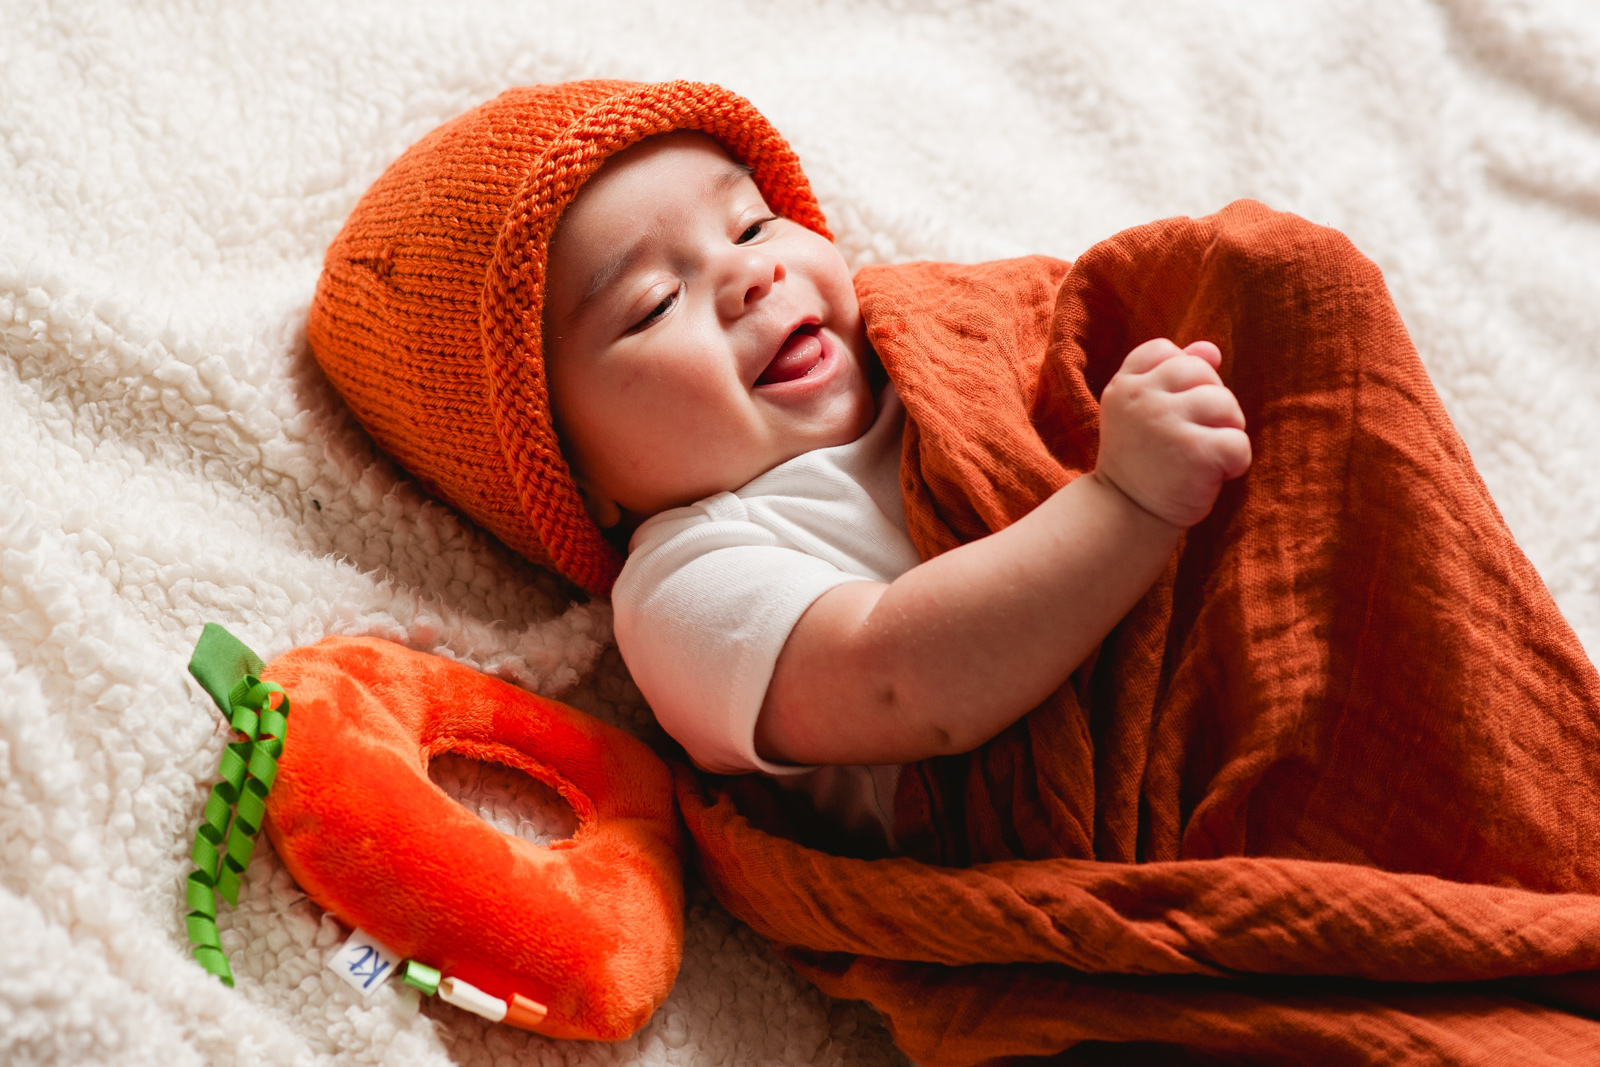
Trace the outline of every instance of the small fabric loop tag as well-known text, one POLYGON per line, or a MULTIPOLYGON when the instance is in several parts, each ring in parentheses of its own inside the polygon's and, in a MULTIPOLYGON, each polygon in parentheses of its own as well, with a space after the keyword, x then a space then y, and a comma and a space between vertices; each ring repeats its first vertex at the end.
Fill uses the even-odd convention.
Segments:
POLYGON ((436 969, 413 959, 406 961, 401 970, 402 981, 418 989, 426 996, 434 996, 441 980, 441 973, 436 969))
POLYGON ((513 993, 507 1004, 507 1011, 504 1021, 512 1025, 525 1029, 532 1029, 544 1022, 548 1015, 548 1007, 542 1003, 533 1000, 518 993, 513 993))
POLYGON ((436 994, 446 1002, 495 1022, 504 1021, 509 1007, 505 1001, 486 992, 459 978, 449 977, 441 980, 436 994))
POLYGON ((328 960, 326 965, 366 998, 397 972, 402 958, 389 950, 358 927, 328 960))

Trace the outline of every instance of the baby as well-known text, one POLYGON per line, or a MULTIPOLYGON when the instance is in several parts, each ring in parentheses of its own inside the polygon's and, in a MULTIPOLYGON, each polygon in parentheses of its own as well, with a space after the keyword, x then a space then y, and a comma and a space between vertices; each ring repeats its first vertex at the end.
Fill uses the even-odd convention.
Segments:
POLYGON ((427 483, 533 559, 550 562, 593 592, 612 592, 620 652, 663 724, 707 770, 797 775, 823 764, 849 769, 804 778, 819 806, 853 831, 874 820, 890 841, 895 766, 978 747, 1055 691, 1158 577, 1185 529, 1207 515, 1224 481, 1245 473, 1252 456, 1239 405, 1219 376, 1216 345, 1151 340, 1133 349, 1101 395, 1100 445, 1093 475, 1074 479, 1009 527, 921 563, 908 535, 898 475, 905 413, 871 348, 849 269, 829 236, 790 151, 746 102, 711 86, 584 83, 512 92, 429 135, 375 184, 331 249, 309 329, 314 353, 380 443, 427 483), (607 546, 628 544, 621 571, 607 546))

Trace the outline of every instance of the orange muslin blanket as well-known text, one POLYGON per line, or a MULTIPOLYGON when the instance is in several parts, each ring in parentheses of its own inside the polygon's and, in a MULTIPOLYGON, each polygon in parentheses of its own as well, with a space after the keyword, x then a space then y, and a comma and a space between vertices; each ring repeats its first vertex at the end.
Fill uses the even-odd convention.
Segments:
POLYGON ((876 1004, 903 1050, 927 1067, 1066 1052, 1063 1062, 1095 1062, 1105 1042, 1135 1043, 1164 1062, 1593 1064, 1600 1056, 1600 683, 1595 670, 1506 528, 1426 377, 1377 269, 1336 232, 1242 201, 1207 219, 1173 219, 1124 232, 1069 264, 1038 257, 973 267, 927 264, 865 269, 856 280, 871 338, 909 413, 902 473, 911 533, 925 559, 1005 526, 1095 463, 1098 394, 1131 348, 1152 337, 1215 341, 1248 421, 1256 462, 1187 536, 1161 579, 1051 699, 975 752, 906 767, 895 804, 902 857, 855 859, 818 849, 804 818, 758 779, 676 776, 679 801, 715 894, 827 993, 876 1004))

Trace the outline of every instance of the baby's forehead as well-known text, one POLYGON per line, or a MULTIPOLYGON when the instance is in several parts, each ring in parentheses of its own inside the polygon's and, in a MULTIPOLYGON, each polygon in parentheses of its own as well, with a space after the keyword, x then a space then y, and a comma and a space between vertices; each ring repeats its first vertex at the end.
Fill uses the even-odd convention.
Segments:
POLYGON ((654 153, 674 154, 679 153, 702 153, 724 161, 731 166, 740 166, 724 146, 714 136, 699 130, 681 129, 644 137, 609 157, 602 165, 601 169, 614 166, 620 161, 654 153))
POLYGON ((574 207, 602 196, 616 186, 632 185, 631 194, 651 199, 663 199, 689 192, 720 193, 753 177, 753 168, 735 159, 714 137, 700 131, 680 130, 647 137, 608 158, 579 190, 563 216, 563 221, 574 207))

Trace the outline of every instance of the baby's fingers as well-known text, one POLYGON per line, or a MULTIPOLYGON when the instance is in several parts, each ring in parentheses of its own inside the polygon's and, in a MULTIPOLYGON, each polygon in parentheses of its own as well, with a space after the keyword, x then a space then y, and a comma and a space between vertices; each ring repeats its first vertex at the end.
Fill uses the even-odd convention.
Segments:
POLYGON ((1239 477, 1249 469, 1253 458, 1249 437, 1242 429, 1225 427, 1221 428, 1208 428, 1205 432, 1207 440, 1206 445, 1213 461, 1225 480, 1239 477))
POLYGON ((1214 368, 1220 367, 1221 353, 1216 345, 1208 341, 1196 341, 1184 348, 1180 348, 1168 338, 1156 338, 1137 346, 1125 358, 1120 370, 1132 374, 1142 374, 1179 355, 1189 355, 1197 357, 1214 368))
POLYGON ((1189 421, 1205 427, 1244 429, 1246 424, 1242 411, 1234 394, 1222 384, 1196 386, 1179 394, 1174 398, 1180 414, 1189 421))
POLYGON ((1196 388, 1213 386, 1223 388, 1220 377, 1210 363, 1196 356, 1180 351, 1177 356, 1166 360, 1150 371, 1146 377, 1150 383, 1168 392, 1179 393, 1196 388))
POLYGON ((1217 345, 1209 341, 1194 341, 1182 349, 1184 353, 1202 358, 1214 368, 1220 368, 1221 358, 1221 352, 1217 345))
POLYGON ((1126 374, 1144 374, 1170 359, 1183 354, 1183 350, 1167 338, 1157 338, 1145 342, 1134 348, 1125 358, 1120 371, 1126 374))

